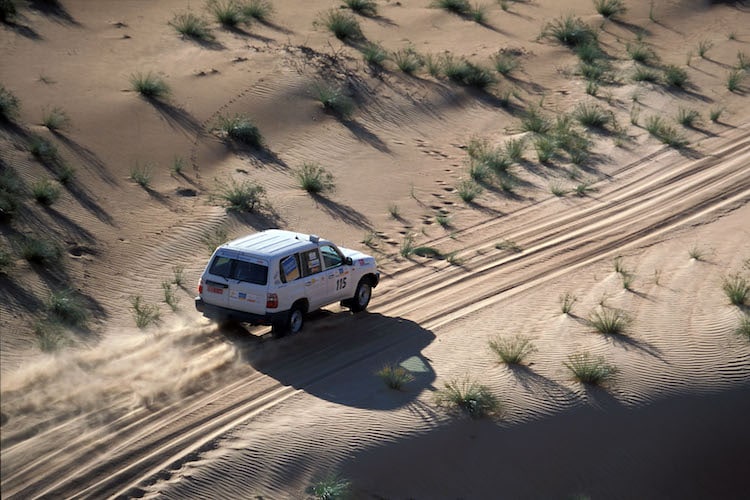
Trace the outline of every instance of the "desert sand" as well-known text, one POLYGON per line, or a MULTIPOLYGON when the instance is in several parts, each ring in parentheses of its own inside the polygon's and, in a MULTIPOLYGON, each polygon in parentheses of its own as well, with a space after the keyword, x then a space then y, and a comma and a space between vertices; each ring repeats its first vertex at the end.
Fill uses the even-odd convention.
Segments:
POLYGON ((216 22, 204 1, 16 1, 17 13, 0 25, 0 85, 18 100, 17 114, 0 119, 0 167, 5 198, 17 201, 0 223, 1 494, 3 498, 312 498, 311 486, 333 476, 349 483, 349 498, 746 498, 750 454, 750 339, 738 331, 748 320, 748 305, 732 305, 722 288, 727 278, 750 279, 750 8, 744 3, 695 0, 624 1, 628 11, 606 20, 590 0, 486 2, 482 22, 435 7, 430 0, 376 1, 376 15, 355 15, 364 38, 340 41, 320 22, 327 9, 350 13, 333 0, 274 0, 268 19, 228 27, 216 22), (264 327, 217 328, 193 309, 195 287, 213 244, 272 226, 316 234, 375 255, 383 275, 367 313, 354 315, 336 305, 312 314, 300 335, 272 340, 264 327), (424 66, 406 74, 391 57, 378 66, 363 61, 364 42, 378 43, 389 54, 412 52, 433 61, 464 58, 488 69, 494 81, 484 88, 463 85, 424 66), (594 84, 583 77, 577 51, 542 33, 565 15, 579 19, 595 33, 608 69, 594 84), (552 123, 567 116, 588 146, 580 159, 560 150, 543 162, 523 119, 535 111, 552 123), (480 382, 500 401, 498 411, 481 419, 437 405, 436 397, 451 381, 480 382), (523 153, 499 175, 479 170, 468 155, 478 143, 504 148, 523 140, 523 153), (618 370, 601 386, 577 382, 564 364, 577 352, 600 356, 618 370), (266 197, 250 212, 228 211, 221 199, 223 186, 248 181, 264 187, 266 197), (248 115, 263 136, 262 148, 239 144, 217 130, 221 117, 248 115), (65 290, 88 314, 75 328, 54 326, 49 297, 65 290), (301 189, 296 174, 305 163, 319 164, 332 175, 336 189, 314 196, 301 189), (488 345, 520 334, 535 348, 520 365, 503 364, 488 345), (188 11, 209 21, 210 41, 182 36, 170 23, 188 11), (602 335, 591 326, 592 313, 618 310, 628 319, 623 333, 602 335), (316 95, 316 84, 338 89, 354 106, 348 117, 326 109, 316 95), (151 73, 171 89, 163 98, 145 98, 132 88, 131 77, 151 73), (375 373, 387 364, 400 365, 414 377, 399 390, 389 389, 375 373), (23 257, 29 238, 52 242, 60 258, 40 263, 23 257), (572 118, 582 104, 603 110, 607 120, 601 127, 584 127, 572 118), (138 329, 132 307, 133 297, 159 310, 159 320, 138 329), (657 116, 684 144, 667 145, 646 129, 657 116), (43 179, 57 187, 60 198, 45 206, 31 195, 43 179), (497 54, 512 54, 520 65, 504 76, 493 68, 497 54), (688 81, 679 87, 662 81, 669 65, 683 69, 688 81), (474 177, 481 187, 474 200, 462 199, 462 187, 474 177), (651 50, 650 61, 637 65, 630 54, 636 45, 651 50), (440 252, 439 259, 404 250, 408 243, 440 252), (635 81, 638 70, 657 73, 659 82, 635 81), (567 314, 560 307, 563 295, 576 300, 567 314), (55 127, 48 118, 55 112, 67 118, 55 127), (139 171, 150 176, 141 186, 133 179, 139 171), (56 152, 39 154, 41 139, 56 152), (165 301, 164 283, 173 295, 172 308, 165 301), (678 120, 694 110, 693 122, 678 120))

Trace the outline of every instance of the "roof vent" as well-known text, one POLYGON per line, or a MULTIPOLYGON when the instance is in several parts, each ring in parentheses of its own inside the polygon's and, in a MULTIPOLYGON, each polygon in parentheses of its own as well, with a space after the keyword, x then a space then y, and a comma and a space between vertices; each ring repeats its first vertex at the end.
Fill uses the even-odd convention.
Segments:
POLYGON ((319 237, 316 235, 310 235, 309 240, 310 238, 310 241, 316 244, 319 242, 319 237))

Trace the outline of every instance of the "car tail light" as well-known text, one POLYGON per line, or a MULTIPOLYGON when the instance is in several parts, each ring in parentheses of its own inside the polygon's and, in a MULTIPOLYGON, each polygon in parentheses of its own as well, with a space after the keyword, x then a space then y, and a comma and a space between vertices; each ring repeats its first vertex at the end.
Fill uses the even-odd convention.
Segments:
POLYGON ((203 281, 202 279, 199 283, 198 289, 198 293, 201 294, 202 294, 203 290, 203 281))
POLYGON ((274 309, 278 307, 278 298, 277 294, 273 293, 268 293, 267 296, 266 308, 270 309, 274 309))

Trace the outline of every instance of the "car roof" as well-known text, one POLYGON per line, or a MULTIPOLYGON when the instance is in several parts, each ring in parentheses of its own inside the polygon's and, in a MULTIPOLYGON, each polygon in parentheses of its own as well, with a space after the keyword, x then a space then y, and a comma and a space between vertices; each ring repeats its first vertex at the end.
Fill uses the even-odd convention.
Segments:
MULTIPOLYGON (((245 252, 260 256, 273 257, 284 256, 297 251, 313 248, 315 245, 310 235, 296 232, 276 229, 271 229, 242 237, 223 244, 220 248, 225 249, 245 252)), ((319 239, 322 243, 326 240, 319 239)), ((312 236, 313 239, 318 237, 312 236)))

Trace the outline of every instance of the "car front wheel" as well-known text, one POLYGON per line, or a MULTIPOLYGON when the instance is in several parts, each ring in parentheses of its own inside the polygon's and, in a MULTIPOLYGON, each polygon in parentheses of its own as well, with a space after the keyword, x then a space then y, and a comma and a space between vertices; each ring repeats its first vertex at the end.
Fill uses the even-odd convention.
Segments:
POLYGON ((370 283, 364 280, 359 282, 354 296, 351 300, 351 305, 350 307, 353 312, 357 312, 364 311, 367 307, 370 301, 372 289, 370 283))

